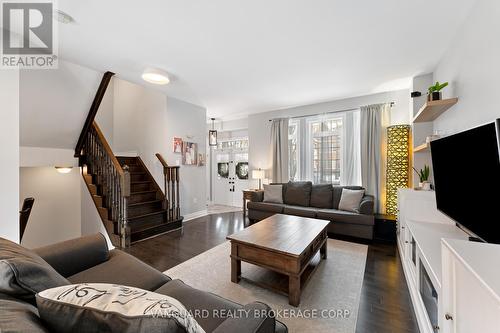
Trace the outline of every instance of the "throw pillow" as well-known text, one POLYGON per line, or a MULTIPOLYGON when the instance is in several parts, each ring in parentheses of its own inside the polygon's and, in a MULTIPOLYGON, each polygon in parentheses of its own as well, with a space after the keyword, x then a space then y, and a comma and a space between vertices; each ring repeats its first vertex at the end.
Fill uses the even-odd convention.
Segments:
POLYGON ((306 206, 306 207, 310 205, 310 200, 312 188, 312 182, 308 181, 298 182, 293 182, 289 181, 287 185, 284 199, 284 203, 290 205, 302 206, 306 206))
POLYGON ((312 190, 310 200, 310 207, 331 209, 333 206, 333 188, 331 184, 317 184, 312 186, 312 190))
POLYGON ((37 306, 40 316, 52 331, 61 333, 86 332, 100 332, 121 333, 144 332, 154 333, 179 331, 179 327, 189 333, 205 333, 189 312, 179 301, 174 298, 141 289, 118 285, 93 283, 95 284, 78 284, 44 290, 36 295, 37 306))
POLYGON ((0 293, 29 301, 34 303, 35 294, 46 289, 62 286, 70 284, 69 281, 62 276, 44 260, 34 252, 6 239, 0 238, 0 293))
POLYGON ((263 202, 270 203, 275 203, 282 204, 283 202, 283 196, 282 185, 270 185, 264 184, 264 197, 263 202))
POLYGON ((344 188, 342 191, 342 193, 339 205, 339 210, 349 211, 352 212, 359 213, 359 207, 365 191, 363 190, 352 190, 344 188))

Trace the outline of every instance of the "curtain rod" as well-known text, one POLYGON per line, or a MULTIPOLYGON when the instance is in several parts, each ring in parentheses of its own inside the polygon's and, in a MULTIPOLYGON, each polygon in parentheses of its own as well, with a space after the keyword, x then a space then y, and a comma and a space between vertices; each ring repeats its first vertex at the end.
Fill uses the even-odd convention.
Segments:
MULTIPOLYGON (((352 108, 340 110, 326 112, 300 116, 290 117, 288 118, 292 119, 296 119, 310 117, 322 115, 332 114, 334 113, 345 112, 354 111, 360 109, 360 107, 356 107, 358 108, 352 108)), ((270 122, 274 120, 285 118, 286 117, 279 117, 281 118, 277 118, 269 119, 269 123, 270 122)), ((393 101, 391 102, 390 103, 390 107, 393 107, 395 104, 395 102, 393 101)))

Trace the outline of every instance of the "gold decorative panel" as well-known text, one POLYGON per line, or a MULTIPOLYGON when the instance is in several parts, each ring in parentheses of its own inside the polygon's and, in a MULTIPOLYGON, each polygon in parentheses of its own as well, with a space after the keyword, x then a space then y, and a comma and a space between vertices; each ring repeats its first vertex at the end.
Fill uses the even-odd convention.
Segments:
POLYGON ((388 127, 387 132, 387 160, 386 183, 386 214, 393 215, 397 215, 397 192, 398 188, 405 188, 409 187, 410 158, 410 125, 396 125, 388 127))

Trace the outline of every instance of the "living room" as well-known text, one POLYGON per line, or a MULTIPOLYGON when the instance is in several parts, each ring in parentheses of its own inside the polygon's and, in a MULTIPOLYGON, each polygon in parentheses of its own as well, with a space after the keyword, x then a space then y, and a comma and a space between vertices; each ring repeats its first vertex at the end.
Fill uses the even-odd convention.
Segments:
POLYGON ((0 332, 23 332, 496 332, 499 323, 500 271, 492 263, 500 253, 500 234, 494 209, 500 185, 500 126, 495 79, 500 73, 498 40, 500 4, 474 0, 409 3, 394 0, 341 2, 337 1, 241 1, 124 3, 88 1, 84 3, 45 0, 40 2, 2 1, 2 65, 0 79, 2 163, 0 201, 0 332), (495 191, 466 189, 469 179, 495 191))

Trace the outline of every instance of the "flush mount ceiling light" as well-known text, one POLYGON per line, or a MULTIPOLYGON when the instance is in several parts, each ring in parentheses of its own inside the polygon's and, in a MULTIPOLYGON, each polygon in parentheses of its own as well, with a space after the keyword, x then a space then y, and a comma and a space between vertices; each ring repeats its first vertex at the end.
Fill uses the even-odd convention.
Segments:
POLYGON ((54 19, 61 23, 65 24, 69 24, 74 22, 74 19, 68 14, 60 10, 54 10, 54 19))
POLYGON ((65 166, 55 166, 56 170, 60 173, 65 174, 70 173, 72 171, 72 167, 70 165, 69 167, 65 166))
POLYGON ((169 77, 167 72, 157 68, 151 68, 151 67, 145 69, 142 75, 142 79, 149 83, 161 85, 165 85, 169 83, 170 81, 169 77))

